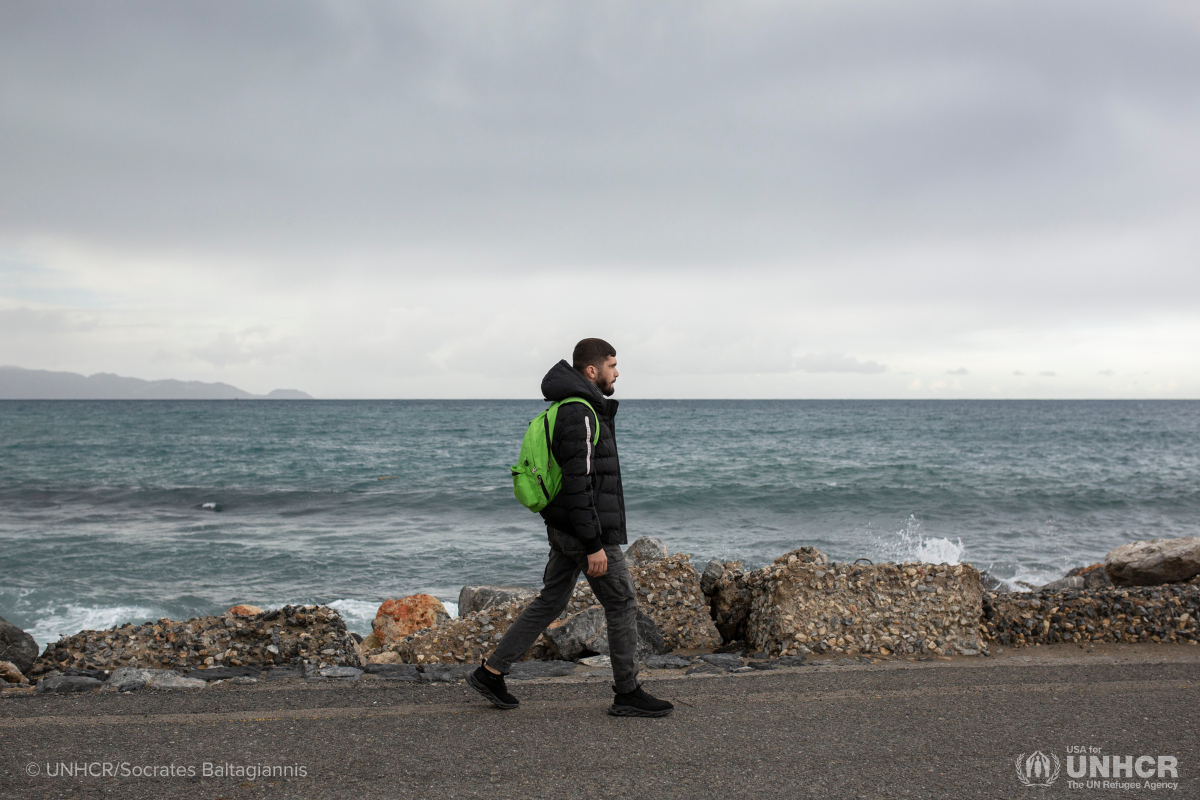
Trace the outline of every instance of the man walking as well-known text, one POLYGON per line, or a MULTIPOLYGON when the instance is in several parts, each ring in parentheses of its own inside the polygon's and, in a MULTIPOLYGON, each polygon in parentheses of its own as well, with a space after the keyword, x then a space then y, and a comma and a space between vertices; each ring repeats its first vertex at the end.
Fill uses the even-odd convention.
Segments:
POLYGON ((589 337, 575 345, 572 365, 560 360, 544 377, 540 389, 548 402, 576 396, 589 402, 596 415, 584 403, 565 403, 558 408, 550 452, 562 471, 561 490, 540 513, 545 520, 551 550, 543 578, 544 588, 511 625, 491 655, 467 678, 469 684, 500 709, 516 708, 520 702, 507 691, 503 676, 565 609, 582 570, 605 612, 616 696, 608 713, 620 716, 664 716, 672 711, 673 704, 650 696, 637 681, 636 591, 620 546, 627 542, 623 495, 614 424, 618 401, 611 399, 618 374, 615 348, 603 340, 589 337), (596 424, 601 434, 593 448, 596 424))

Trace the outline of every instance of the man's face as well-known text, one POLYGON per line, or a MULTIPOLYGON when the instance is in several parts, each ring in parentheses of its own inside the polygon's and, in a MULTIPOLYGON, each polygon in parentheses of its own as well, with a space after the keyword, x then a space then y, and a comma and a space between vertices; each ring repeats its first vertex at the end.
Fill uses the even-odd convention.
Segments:
POLYGON ((617 368, 617 360, 615 356, 609 356, 601 367, 587 366, 586 371, 587 377, 598 387, 604 396, 612 396, 615 391, 615 382, 619 375, 617 368))

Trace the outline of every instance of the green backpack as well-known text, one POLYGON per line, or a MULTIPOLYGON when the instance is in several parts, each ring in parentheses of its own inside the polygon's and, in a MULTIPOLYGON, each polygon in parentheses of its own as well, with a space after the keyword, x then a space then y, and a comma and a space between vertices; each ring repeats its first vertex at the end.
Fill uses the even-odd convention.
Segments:
POLYGON ((531 421, 523 438, 517 464, 511 466, 514 494, 519 502, 534 512, 540 512, 561 490, 562 471, 552 456, 551 443, 558 409, 562 404, 574 402, 583 403, 591 410, 596 423, 592 441, 593 448, 598 443, 600 434, 598 416, 590 404, 582 398, 572 397, 553 403, 531 421))

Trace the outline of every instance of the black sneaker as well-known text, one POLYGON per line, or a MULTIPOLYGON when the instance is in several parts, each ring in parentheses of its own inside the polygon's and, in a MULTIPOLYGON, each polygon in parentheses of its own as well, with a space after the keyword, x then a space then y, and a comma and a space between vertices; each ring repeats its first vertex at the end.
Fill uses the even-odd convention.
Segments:
POLYGON ((512 709, 518 707, 520 701, 507 691, 503 675, 490 673, 482 664, 466 678, 468 684, 499 709, 512 709))
POLYGON ((674 708, 673 703, 655 698, 649 694, 639 685, 634 691, 626 693, 615 693, 614 701, 609 710, 609 714, 617 716, 659 717, 668 715, 674 708))

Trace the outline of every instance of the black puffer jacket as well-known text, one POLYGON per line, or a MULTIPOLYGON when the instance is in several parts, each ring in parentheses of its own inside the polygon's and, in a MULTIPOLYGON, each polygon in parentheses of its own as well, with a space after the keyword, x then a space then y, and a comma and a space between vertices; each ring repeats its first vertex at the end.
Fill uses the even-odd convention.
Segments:
POLYGON ((599 416, 600 437, 593 449, 592 443, 596 421, 586 405, 570 402, 559 407, 552 437, 552 452, 563 473, 561 490, 540 513, 549 526, 579 539, 588 554, 601 550, 603 544, 623 544, 627 543, 625 512, 614 422, 619 402, 605 397, 596 386, 564 360, 550 369, 540 386, 546 400, 556 401, 575 396, 587 400, 599 416))

